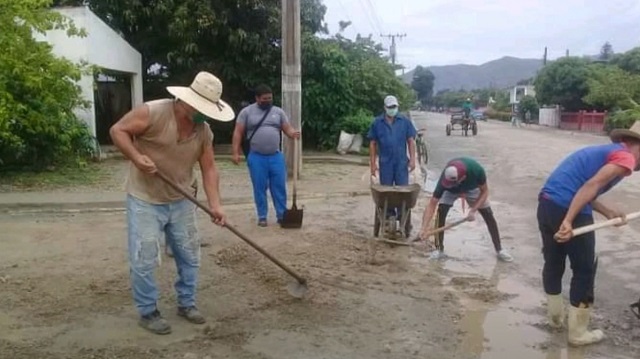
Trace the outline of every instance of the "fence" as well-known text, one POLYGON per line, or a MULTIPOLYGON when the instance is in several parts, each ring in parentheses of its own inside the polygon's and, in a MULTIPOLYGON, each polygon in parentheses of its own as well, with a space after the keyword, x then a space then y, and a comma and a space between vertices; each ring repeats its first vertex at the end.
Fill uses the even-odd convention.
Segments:
POLYGON ((607 114, 607 112, 595 112, 582 111, 578 112, 571 112, 573 113, 565 112, 561 113, 560 122, 560 129, 585 132, 600 133, 605 131, 604 127, 607 114))
POLYGON ((558 128, 565 130, 585 132, 596 133, 600 133, 605 132, 605 124, 607 112, 586 111, 572 112, 561 112, 560 108, 557 106, 553 108, 541 108, 539 115, 539 125, 558 128))
POLYGON ((539 113, 539 125, 557 128, 560 127, 561 112, 558 106, 552 108, 540 108, 539 113))

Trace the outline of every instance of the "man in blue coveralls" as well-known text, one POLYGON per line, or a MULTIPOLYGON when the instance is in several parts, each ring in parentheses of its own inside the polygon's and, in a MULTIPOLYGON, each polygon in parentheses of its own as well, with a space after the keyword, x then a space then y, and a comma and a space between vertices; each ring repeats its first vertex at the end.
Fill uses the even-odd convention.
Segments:
MULTIPOLYGON (((378 170, 376 159, 377 154, 379 158, 379 179, 381 185, 408 185, 409 179, 409 172, 414 170, 416 165, 415 150, 415 144, 416 130, 411 121, 405 117, 398 114, 399 104, 396 96, 387 96, 384 100, 384 113, 375 118, 368 132, 370 159, 371 175, 375 177, 378 170), (407 156, 407 147, 409 151, 409 156, 407 156)), ((387 216, 398 216, 395 208, 388 211, 387 216)))

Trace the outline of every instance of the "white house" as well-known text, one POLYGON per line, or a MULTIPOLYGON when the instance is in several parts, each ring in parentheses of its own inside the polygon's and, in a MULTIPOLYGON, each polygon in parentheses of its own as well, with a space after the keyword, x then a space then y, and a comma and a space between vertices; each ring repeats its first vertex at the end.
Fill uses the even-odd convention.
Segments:
POLYGON ((528 95, 531 96, 535 96, 535 87, 530 85, 517 85, 519 86, 514 86, 510 91, 510 103, 511 105, 519 103, 519 102, 522 98, 523 97, 528 95))
POLYGON ((75 62, 85 61, 100 68, 102 73, 97 76, 85 75, 79 83, 81 87, 84 98, 92 103, 87 110, 81 108, 76 111, 77 115, 87 123, 93 135, 102 144, 111 143, 108 133, 109 127, 131 108, 143 102, 142 81, 142 55, 105 23, 86 6, 80 7, 59 7, 54 10, 73 20, 76 26, 85 30, 87 37, 68 37, 65 31, 59 30, 51 30, 44 35, 35 34, 36 39, 49 42, 53 47, 53 51, 57 56, 64 57, 75 62))

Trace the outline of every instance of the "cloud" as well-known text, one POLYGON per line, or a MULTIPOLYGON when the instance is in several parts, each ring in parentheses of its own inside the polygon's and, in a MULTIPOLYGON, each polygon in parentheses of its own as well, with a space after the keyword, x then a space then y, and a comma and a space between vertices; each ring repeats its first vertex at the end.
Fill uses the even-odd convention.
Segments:
POLYGON ((528 58, 541 58, 547 45, 550 58, 563 57, 567 48, 575 55, 596 54, 604 42, 609 41, 618 53, 640 45, 640 36, 636 35, 640 18, 640 3, 636 0, 611 0, 607 2, 600 0, 530 0, 526 2, 516 2, 504 0, 428 0, 323 0, 328 9, 325 19, 333 33, 338 31, 338 20, 350 20, 354 24, 345 31, 345 36, 354 37, 358 33, 369 34, 388 47, 390 43, 389 39, 381 38, 380 33, 406 33, 407 36, 397 41, 397 61, 409 68, 419 65, 440 65, 456 63, 480 64, 503 56, 512 56, 528 58))

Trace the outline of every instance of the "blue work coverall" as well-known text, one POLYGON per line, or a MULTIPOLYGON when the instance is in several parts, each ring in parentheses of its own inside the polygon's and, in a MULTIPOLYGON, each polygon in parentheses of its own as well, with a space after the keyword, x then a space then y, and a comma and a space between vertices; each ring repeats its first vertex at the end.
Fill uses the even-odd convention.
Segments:
MULTIPOLYGON (((417 133, 415 128, 410 120, 401 115, 397 115, 392 123, 387 122, 384 115, 380 115, 374 119, 368 133, 368 139, 376 142, 379 161, 379 174, 380 184, 385 185, 408 185, 409 175, 409 160, 407 148, 407 141, 411 138, 415 139, 417 133)), ((395 209, 390 209, 388 215, 396 215, 395 209)))

